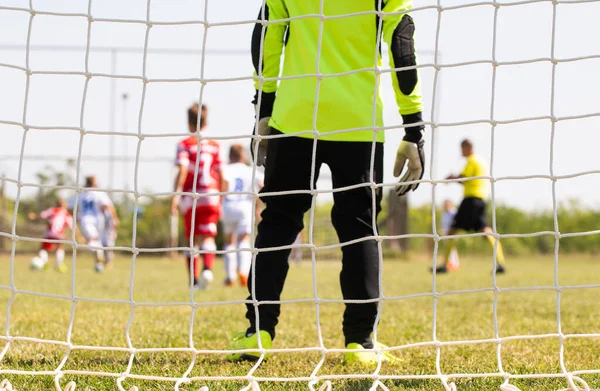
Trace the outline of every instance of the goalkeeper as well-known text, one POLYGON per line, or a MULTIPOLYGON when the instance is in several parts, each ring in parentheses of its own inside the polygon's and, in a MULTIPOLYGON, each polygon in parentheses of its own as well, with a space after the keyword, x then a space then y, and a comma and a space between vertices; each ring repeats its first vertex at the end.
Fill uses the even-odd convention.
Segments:
MULTIPOLYGON (((381 60, 378 46, 381 32, 389 48, 393 87, 405 128, 405 135, 397 153, 394 175, 399 177, 406 164, 407 168, 395 190, 399 196, 417 188, 424 171, 422 103, 413 36, 415 26, 410 15, 412 0, 353 1, 289 0, 266 0, 252 35, 252 58, 257 75, 270 80, 255 80, 259 135, 285 136, 252 142, 257 165, 265 165, 265 185, 261 193, 266 205, 257 231, 256 248, 264 249, 291 245, 303 228, 303 215, 310 209, 313 198, 309 193, 313 167, 315 182, 323 163, 330 167, 334 189, 356 186, 354 188, 333 193, 334 201, 331 218, 342 246, 341 290, 345 300, 363 300, 368 302, 346 304, 342 325, 346 347, 357 351, 345 353, 345 362, 377 363, 378 357, 371 349, 374 345, 370 335, 374 329, 378 306, 380 254, 376 240, 366 238, 379 234, 374 222, 381 208, 382 187, 372 188, 372 183, 382 184, 383 178, 384 132, 376 130, 383 125, 381 99, 378 92, 380 77, 373 69, 381 60), (285 79, 278 84, 274 78, 280 77, 280 61, 285 45, 285 53, 282 74, 285 79), (313 15, 320 13, 321 3, 325 17, 334 17, 323 21, 313 15), (304 192, 280 195, 272 193, 289 191, 304 192), (375 13, 376 9, 383 11, 382 20, 375 13), (326 77, 315 77, 318 72, 326 77)), ((250 300, 279 301, 288 270, 290 249, 258 252, 249 285, 250 300)), ((263 348, 271 348, 280 311, 280 304, 247 304, 248 329, 234 337, 232 350, 257 349, 259 337, 263 348)), ((261 353, 245 351, 228 355, 229 360, 258 359, 261 353)), ((384 361, 393 358, 388 354, 383 354, 384 361)))
MULTIPOLYGON (((464 198, 460 205, 450 229, 445 235, 455 235, 461 231, 471 231, 489 233, 493 232, 487 223, 486 218, 486 206, 485 199, 487 196, 487 187, 485 179, 471 177, 479 177, 487 175, 487 171, 484 162, 479 156, 474 153, 473 143, 470 140, 466 139, 461 142, 461 151, 463 156, 468 160, 462 172, 458 175, 450 175, 445 179, 452 180, 463 178, 473 178, 461 182, 464 187, 464 198)), ((446 273, 450 270, 458 270, 452 267, 451 254, 456 251, 456 239, 449 239, 444 255, 444 263, 436 267, 436 273, 446 273)), ((498 240, 496 254, 497 264, 496 269, 496 273, 505 273, 504 259, 503 250, 500 242, 498 240)), ((482 237, 491 244, 493 249, 496 239, 492 236, 487 235, 482 237)))

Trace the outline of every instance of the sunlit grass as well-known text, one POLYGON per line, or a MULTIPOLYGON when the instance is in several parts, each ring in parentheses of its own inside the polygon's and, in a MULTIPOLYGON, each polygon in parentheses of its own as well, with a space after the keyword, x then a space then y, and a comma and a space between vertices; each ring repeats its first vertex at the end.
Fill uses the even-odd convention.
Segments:
MULTIPOLYGON (((18 256, 14 269, 14 286, 18 291, 11 299, 10 257, 2 255, 0 266, 0 335, 33 339, 0 339, 0 353, 9 342, 7 352, 0 362, 0 380, 7 377, 17 390, 53 390, 56 370, 64 360, 61 388, 73 379, 81 390, 116 390, 118 377, 125 373, 136 376, 124 378, 123 387, 138 386, 140 390, 173 390, 176 381, 188 371, 193 382, 181 385, 181 390, 197 390, 204 385, 216 390, 235 390, 247 386, 251 363, 230 364, 220 353, 194 355, 188 348, 215 350, 227 349, 230 336, 246 328, 243 304, 218 304, 227 301, 244 300, 246 289, 222 287, 222 264, 217 262, 214 287, 209 291, 196 293, 192 303, 183 261, 143 257, 119 256, 114 269, 96 275, 89 255, 77 256, 75 277, 50 270, 35 273, 28 269, 28 256, 18 256), (35 376, 5 373, 13 370, 46 372, 35 376), (203 377, 234 377, 240 379, 227 381, 206 381, 203 377), (135 351, 129 349, 178 348, 168 351, 135 351), (115 348, 111 351, 92 349, 100 346, 115 348), (140 380, 139 375, 163 378, 140 380), (53 295, 41 297, 30 292, 53 295), (134 358, 128 371, 132 351, 134 358)), ((490 259, 462 259, 462 271, 436 278, 437 301, 434 297, 428 261, 388 261, 384 264, 383 291, 388 300, 383 303, 378 338, 385 344, 396 347, 400 363, 383 365, 379 373, 386 388, 397 390, 443 390, 438 374, 447 375, 460 389, 497 390, 504 380, 499 368, 511 375, 542 374, 562 374, 557 309, 560 313, 562 333, 569 335, 598 333, 597 287, 563 289, 559 296, 555 287, 554 258, 546 257, 510 259, 508 275, 497 277, 498 292, 493 289, 490 259), (500 351, 496 337, 546 335, 540 339, 503 339, 500 351), (437 347, 434 342, 434 333, 440 344, 439 374, 436 366, 437 347), (464 374, 497 374, 481 378, 464 374)), ((260 389, 285 390, 306 390, 311 376, 317 367, 318 386, 326 379, 331 379, 334 390, 367 390, 373 385, 375 368, 343 366, 341 353, 327 352, 324 359, 321 351, 274 354, 251 375, 260 379, 260 389), (339 379, 333 375, 363 374, 363 378, 339 379)), ((341 320, 344 304, 324 302, 318 306, 320 325, 316 325, 317 305, 309 302, 284 304, 274 348, 319 347, 319 328, 325 349, 342 348, 341 320)), ((564 365, 567 371, 596 370, 600 361, 600 339, 582 336, 564 339, 564 365)), ((556 276, 560 285, 567 287, 598 284, 600 265, 588 257, 561 256, 556 276)), ((291 266, 283 299, 314 299, 311 262, 291 266)), ((317 268, 317 294, 320 299, 341 299, 339 284, 340 262, 321 262, 317 268)), ((524 390, 550 390, 568 387, 565 376, 542 379, 510 379, 511 383, 524 390)), ((600 376, 580 375, 592 387, 600 387, 600 376)))

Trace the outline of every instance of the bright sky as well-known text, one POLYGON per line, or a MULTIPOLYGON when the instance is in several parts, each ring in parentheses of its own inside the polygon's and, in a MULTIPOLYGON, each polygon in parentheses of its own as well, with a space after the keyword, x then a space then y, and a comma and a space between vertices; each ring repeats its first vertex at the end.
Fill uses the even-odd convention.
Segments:
MULTIPOLYGON (((200 82, 156 82, 147 84, 143 112, 139 121, 143 87, 141 80, 121 79, 116 80, 116 131, 166 135, 186 132, 186 108, 200 96, 200 82), (125 92, 130 97, 125 104, 120 98, 125 92)), ((179 79, 203 77, 213 79, 251 76, 252 68, 249 50, 251 23, 208 28, 206 38, 206 49, 232 52, 225 54, 210 52, 203 61, 200 54, 150 53, 146 61, 146 77, 153 79, 179 79)), ((551 56, 553 8, 551 1, 540 1, 525 5, 501 6, 497 12, 497 61, 524 61, 551 56)), ((494 119, 505 121, 551 115, 552 67, 550 61, 528 64, 499 66, 496 73, 494 119)), ((551 121, 546 119, 499 125, 495 130, 493 176, 550 175, 551 121)), ((493 67, 489 63, 444 68, 440 73, 437 121, 444 124, 490 120, 493 67)), ((492 59, 495 8, 489 4, 443 11, 441 18, 439 47, 444 65, 492 59)), ((25 121, 36 126, 80 127, 85 77, 72 75, 32 75, 25 121)), ((560 117, 599 114, 600 57, 557 64, 554 115, 560 117)), ((253 125, 252 84, 251 80, 207 83, 202 99, 210 108, 210 135, 231 136, 250 133, 253 125)), ((600 55, 595 39, 600 35, 600 2, 560 4, 556 7, 555 57, 559 59, 600 55)), ((596 157, 600 117, 556 122, 553 166, 555 175, 567 175, 600 168, 596 157)), ((115 138, 116 155, 135 157, 138 146, 144 161, 140 161, 137 178, 139 191, 165 192, 171 190, 172 160, 177 138, 138 138, 119 136, 115 138)), ((149 18, 154 21, 203 20, 205 10, 209 23, 254 20, 262 0, 240 0, 232 3, 219 0, 152 0, 149 18)), ((464 162, 460 155, 459 141, 467 136, 474 141, 477 150, 490 164, 492 128, 488 123, 438 127, 434 171, 438 179, 461 169, 464 162)), ((88 24, 85 17, 37 15, 32 20, 31 45, 86 46, 88 24)), ((547 209, 552 207, 552 183, 546 179, 500 181, 495 186, 497 200, 531 209, 547 209)), ((25 66, 25 50, 21 47, 9 49, 5 45, 25 45, 30 13, 0 9, 0 63, 25 66)), ((89 81, 82 124, 87 130, 111 131, 111 79, 96 76, 89 81)), ((77 156, 80 134, 72 130, 29 130, 24 146, 25 155, 77 156)), ((143 48, 147 25, 94 21, 90 33, 91 47, 143 48)), ((201 50, 205 32, 201 24, 152 26, 148 38, 148 48, 201 50)), ((1 66, 0 71, 0 120, 22 122, 26 87, 25 72, 1 66)), ((85 52, 31 50, 29 68, 36 71, 85 72, 85 52)), ((556 192, 560 202, 574 197, 591 206, 600 207, 598 174, 557 181, 556 192)), ((144 20, 147 0, 94 0, 90 11, 94 18, 144 20)), ((421 64, 432 64, 439 12, 434 9, 423 9, 412 12, 417 26, 417 43, 421 64)), ((1 124, 0 129, 0 172, 13 179, 18 176, 18 161, 8 157, 20 155, 23 139, 23 127, 1 124)), ((86 135, 83 140, 81 175, 98 174, 101 185, 109 186, 108 163, 85 160, 85 156, 108 155, 111 138, 105 135, 86 135)), ((33 0, 35 10, 86 14, 87 0, 33 0)), ((116 74, 142 76, 143 57, 141 51, 116 55, 116 74)), ((395 150, 404 132, 400 129, 387 132, 385 182, 393 182, 392 170, 395 150)), ((386 126, 401 124, 388 78, 383 81, 386 126)), ((134 188, 134 165, 118 163, 112 183, 118 188, 134 188)), ((425 102, 425 119, 431 120, 434 68, 428 67, 421 70, 425 102)), ((88 61, 90 73, 111 73, 111 52, 91 52, 88 61)), ((438 203, 444 198, 461 199, 461 185, 439 185, 435 193, 438 203)), ((25 160, 22 172, 23 181, 34 182, 34 173, 47 162, 25 160)), ((410 199, 415 204, 432 202, 431 185, 423 185, 410 199)), ((1 0, 1 7, 28 7, 28 1, 1 0)), ((444 7, 475 3, 467 0, 440 1, 444 7)), ((436 4, 435 0, 418 0, 418 8, 436 4)), ((431 130, 427 129, 427 153, 431 157, 431 130)), ((16 185, 9 184, 9 194, 16 194, 16 185)), ((50 162, 60 169, 64 162, 50 162)), ((429 165, 425 177, 431 177, 429 165)))

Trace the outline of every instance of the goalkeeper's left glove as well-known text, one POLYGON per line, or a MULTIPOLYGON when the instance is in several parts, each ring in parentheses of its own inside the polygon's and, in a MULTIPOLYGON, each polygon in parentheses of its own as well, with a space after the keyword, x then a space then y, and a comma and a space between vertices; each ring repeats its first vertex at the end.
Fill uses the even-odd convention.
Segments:
MULTIPOLYGON (((253 102, 255 106, 258 104, 259 92, 261 95, 261 103, 258 112, 258 123, 257 136, 267 136, 271 134, 271 129, 269 123, 273 108, 276 95, 276 92, 266 93, 265 92, 256 90, 255 96, 253 102)), ((266 166, 266 157, 268 141, 266 138, 257 143, 253 138, 251 141, 251 152, 253 157, 255 157, 257 166, 266 166)))
MULTIPOLYGON (((424 126, 420 125, 406 128, 406 134, 398 149, 394 169, 394 176, 399 178, 406 165, 407 170, 400 180, 399 185, 395 188, 397 196, 402 196, 410 191, 418 189, 419 183, 406 184, 406 182, 410 182, 422 179, 424 174, 425 164, 424 141, 422 137, 424 126)), ((402 116, 405 124, 422 122, 421 117, 421 112, 413 114, 402 116)))

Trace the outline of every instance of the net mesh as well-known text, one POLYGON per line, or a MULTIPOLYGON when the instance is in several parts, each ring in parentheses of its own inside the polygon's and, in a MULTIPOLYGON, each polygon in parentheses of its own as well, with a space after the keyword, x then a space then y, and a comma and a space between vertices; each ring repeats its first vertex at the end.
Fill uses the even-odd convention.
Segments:
MULTIPOLYGON (((341 353, 345 350, 327 347, 323 341, 321 326, 321 306, 325 303, 348 303, 353 301, 320 298, 317 291, 317 251, 336 250, 351 243, 317 245, 315 207, 317 196, 362 187, 370 188, 373 194, 379 189, 393 188, 397 183, 375 183, 372 171, 369 183, 332 190, 323 190, 313 187, 307 192, 313 196, 313 206, 310 211, 306 244, 296 244, 282 248, 300 248, 310 255, 312 265, 313 297, 307 299, 281 300, 281 304, 306 303, 315 305, 318 345, 310 347, 271 349, 270 353, 285 352, 318 352, 321 358, 308 376, 284 377, 255 376, 264 356, 242 376, 191 376, 193 368, 200 364, 198 356, 204 354, 225 354, 231 351, 199 349, 194 346, 193 327, 189 330, 189 346, 185 348, 137 348, 129 335, 136 308, 188 305, 191 309, 191 324, 200 306, 215 306, 246 303, 242 300, 198 303, 192 290, 188 303, 160 302, 136 302, 134 295, 134 272, 139 256, 147 253, 171 251, 187 251, 198 254, 191 237, 187 246, 168 248, 137 248, 136 243, 136 220, 141 196, 172 196, 173 192, 149 193, 141 190, 138 183, 140 151, 145 140, 152 138, 183 137, 188 134, 144 133, 142 126, 148 84, 194 82, 200 84, 198 101, 203 102, 207 84, 258 80, 265 83, 263 76, 244 75, 226 78, 206 78, 204 73, 209 29, 217 27, 255 24, 255 19, 219 22, 210 22, 208 18, 209 0, 204 1, 203 19, 171 22, 154 21, 150 12, 152 0, 147 0, 145 20, 98 18, 92 14, 93 0, 88 0, 86 13, 40 11, 31 0, 27 7, 0 6, 0 11, 29 14, 24 66, 0 62, 0 67, 22 71, 26 78, 22 119, 17 122, 0 118, 0 124, 22 127, 23 131, 16 178, 4 177, 4 181, 15 184, 17 189, 10 232, 0 232, 2 236, 11 241, 9 285, 0 288, 9 294, 4 332, 0 339, 6 343, 0 352, 0 364, 14 344, 22 341, 66 347, 66 352, 56 367, 49 371, 13 369, 5 365, 0 366, 0 375, 53 376, 56 390, 74 390, 76 383, 60 384, 65 375, 113 377, 119 390, 124 390, 124 380, 153 380, 169 382, 178 390, 191 382, 237 380, 247 382, 246 390, 258 390, 264 381, 306 382, 311 390, 327 390, 332 388, 331 381, 342 378, 364 378, 372 380, 372 389, 388 390, 386 380, 438 379, 445 390, 456 390, 454 380, 464 378, 501 378, 503 382, 500 388, 504 391, 519 390, 511 381, 515 379, 557 377, 566 379, 570 390, 591 389, 580 376, 584 374, 600 373, 600 370, 575 371, 568 368, 564 358, 565 341, 570 338, 595 338, 600 334, 564 334, 561 328, 561 296, 565 290, 594 288, 598 285, 561 286, 558 276, 559 244, 563 238, 596 234, 600 231, 561 233, 558 224, 556 185, 559 180, 600 173, 594 170, 564 175, 555 174, 554 160, 556 124, 563 121, 600 116, 600 111, 561 117, 556 114, 556 70, 558 65, 600 58, 600 53, 559 59, 555 54, 556 19, 559 8, 599 1, 595 0, 541 0, 506 2, 493 1, 448 5, 440 0, 430 5, 416 4, 411 13, 437 11, 437 29, 432 63, 422 62, 416 67, 434 70, 432 95, 426 98, 431 100, 431 116, 425 123, 432 136, 429 145, 429 167, 436 167, 436 135, 440 127, 482 124, 491 126, 490 174, 480 178, 491 182, 492 236, 497 239, 549 235, 554 237, 554 284, 550 286, 533 286, 514 288, 500 288, 494 273, 491 287, 467 290, 437 291, 436 273, 431 280, 431 291, 402 296, 386 296, 383 291, 382 273, 379 277, 380 283, 378 320, 381 315, 384 303, 426 297, 433 299, 431 341, 393 346, 390 351, 430 347, 435 348, 435 373, 417 375, 381 374, 381 364, 370 373, 357 375, 320 375, 327 353, 341 353), (15 255, 19 241, 42 242, 39 238, 17 235, 17 213, 24 188, 57 188, 24 181, 24 162, 25 150, 31 131, 59 129, 79 132, 79 147, 76 159, 76 183, 81 182, 82 144, 89 135, 126 137, 136 142, 133 189, 97 189, 103 192, 129 193, 133 199, 133 232, 130 246, 112 249, 132 253, 128 300, 86 298, 76 295, 76 259, 82 251, 89 250, 90 246, 78 243, 74 233, 70 240, 49 240, 72 246, 71 294, 67 296, 49 294, 19 289, 15 282, 15 255), (541 179, 551 180, 554 230, 525 234, 499 234, 496 228, 496 186, 499 181, 541 179), (497 125, 540 120, 551 122, 550 175, 495 176, 497 125), (492 70, 492 97, 488 118, 476 121, 440 123, 435 120, 438 109, 440 70, 477 64, 490 66, 492 70), (512 61, 497 60, 498 18, 501 9, 523 6, 534 3, 546 3, 552 6, 551 53, 549 57, 512 61), (51 71, 31 68, 30 64, 32 28, 40 16, 77 18, 87 21, 87 29, 84 71, 51 71), (548 62, 552 67, 548 115, 500 120, 496 114, 497 71, 500 67, 548 62), (203 27, 202 58, 199 78, 148 78, 147 61, 151 28, 158 26, 176 26, 197 25, 203 27), (439 46, 443 13, 471 7, 494 7, 492 59, 441 64, 439 46), (99 78, 137 80, 143 82, 136 133, 105 131, 89 129, 84 125, 90 81, 99 78), (141 75, 93 73, 89 67, 93 26, 97 22, 145 25, 141 75), (78 76, 85 79, 78 126, 33 126, 28 116, 32 76, 61 75, 78 76), (437 327, 438 300, 445 295, 493 293, 494 338, 445 341, 438 340, 437 327), (556 293, 556 332, 541 334, 501 336, 499 332, 498 310, 500 294, 513 291, 547 291, 556 293), (66 340, 54 340, 14 335, 11 328, 11 310, 17 294, 68 300, 72 304, 66 340), (126 329, 127 343, 125 347, 76 345, 71 341, 76 309, 82 302, 123 304, 131 307, 126 329), (517 340, 532 340, 556 338, 560 344, 560 373, 512 374, 504 370, 502 355, 503 344, 517 340), (495 345, 497 370, 483 373, 444 373, 440 363, 443 347, 491 344, 495 345), (179 377, 138 375, 131 371, 136 355, 157 352, 176 352, 191 353, 193 358, 187 370, 179 377), (64 369, 74 351, 122 352, 128 354, 128 364, 124 372, 98 372, 85 369, 64 369)), ((384 272, 382 242, 389 239, 426 237, 434 241, 433 266, 437 257, 441 241, 450 237, 438 234, 435 208, 432 208, 432 233, 384 236, 375 230, 370 238, 378 241, 380 270, 384 272)), ((435 177, 431 169, 429 175, 419 182, 432 184, 432 205, 436 203, 438 185, 449 182, 435 177)), ((218 141, 238 140, 259 142, 262 137, 248 134, 238 134, 230 137, 210 137, 218 141)), ((379 76, 399 71, 379 66, 376 51, 372 68, 352 72, 372 71, 379 76)), ((317 77, 317 102, 322 78, 342 76, 337 74, 321 74, 318 60, 315 74, 293 77, 317 77)), ((314 138, 313 158, 320 135, 316 126, 317 108, 315 104, 312 134, 314 138)), ((323 24, 330 18, 322 13, 325 0, 321 0, 319 49, 322 43, 323 24)), ((373 107, 373 133, 403 128, 396 126, 375 127, 375 101, 373 107)), ((59 186, 61 190, 83 192, 82 186, 59 186)), ((0 383, 0 390, 9 391, 13 388, 6 379, 0 383)), ((459 237, 477 237, 485 234, 466 234, 459 237)), ((252 300, 254 306, 271 303, 252 300)), ((387 16, 379 11, 372 11, 372 15, 387 16)), ((311 177, 316 175, 314 158, 311 177)), ((292 191, 273 195, 299 193, 292 191)), ((258 194, 251 194, 255 203, 258 194)), ((493 258, 496 266, 496 246, 493 258)), ((191 194, 196 202, 199 195, 191 194)), ((255 258, 258 250, 252 249, 255 258)))

